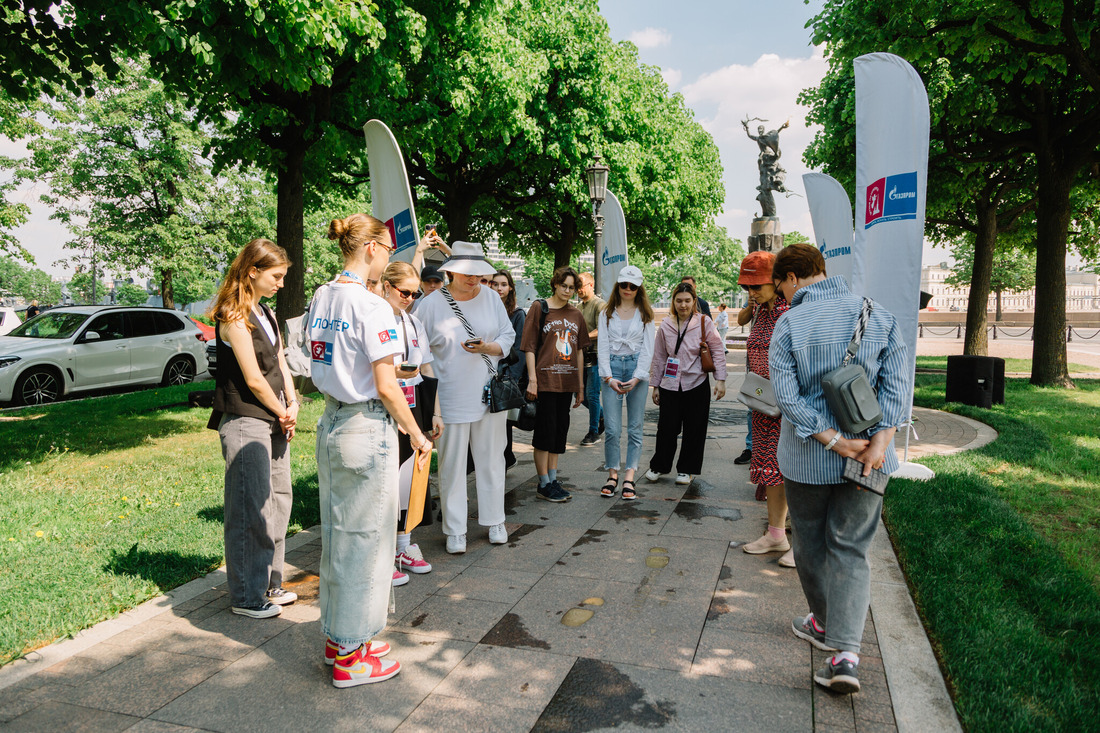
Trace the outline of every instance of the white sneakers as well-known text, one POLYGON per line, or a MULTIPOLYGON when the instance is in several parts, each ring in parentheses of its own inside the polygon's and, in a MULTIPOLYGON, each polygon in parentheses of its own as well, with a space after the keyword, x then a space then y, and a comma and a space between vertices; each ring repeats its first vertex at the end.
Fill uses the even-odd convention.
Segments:
POLYGON ((647 470, 645 474, 646 479, 651 482, 655 482, 659 480, 662 475, 652 470, 647 470))
POLYGON ((793 548, 787 551, 783 556, 779 558, 778 563, 780 566, 790 568, 795 568, 796 566, 793 554, 793 548))
POLYGON ((675 482, 678 485, 688 485, 692 482, 692 477, 690 474, 682 473, 678 473, 675 482))
POLYGON ((508 534, 504 524, 500 523, 489 528, 489 542, 492 544, 504 544, 508 542, 508 534))
POLYGON ((466 552, 466 537, 465 533, 460 535, 447 535, 446 546, 446 551, 450 554, 462 554, 466 552))

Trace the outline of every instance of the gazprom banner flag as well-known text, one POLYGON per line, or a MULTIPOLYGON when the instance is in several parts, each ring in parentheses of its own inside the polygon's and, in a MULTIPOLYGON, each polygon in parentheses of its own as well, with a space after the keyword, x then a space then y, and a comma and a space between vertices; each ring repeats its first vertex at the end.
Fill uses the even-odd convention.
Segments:
POLYGON ((411 262, 419 239, 411 192, 402 153, 390 129, 381 120, 370 120, 364 125, 371 185, 372 215, 387 224, 395 247, 391 260, 411 262))
MULTIPOLYGON (((896 317, 904 341, 909 347, 909 375, 914 374, 919 308, 929 144, 929 111, 926 91, 916 71, 903 58, 885 52, 861 56, 854 61, 856 100, 856 164, 855 253, 852 289, 882 305, 896 317)), ((912 397, 912 381, 910 377, 910 402, 912 397)))
POLYGON ((825 259, 827 275, 842 275, 851 288, 854 263, 852 210, 850 200, 842 185, 835 179, 825 174, 812 172, 803 174, 804 186, 813 226, 816 244, 825 259))
POLYGON ((626 223, 624 213, 619 201, 611 191, 607 190, 602 212, 605 218, 603 241, 603 250, 599 254, 602 267, 600 272, 602 282, 596 284, 596 291, 603 297, 608 297, 621 269, 628 264, 626 223))

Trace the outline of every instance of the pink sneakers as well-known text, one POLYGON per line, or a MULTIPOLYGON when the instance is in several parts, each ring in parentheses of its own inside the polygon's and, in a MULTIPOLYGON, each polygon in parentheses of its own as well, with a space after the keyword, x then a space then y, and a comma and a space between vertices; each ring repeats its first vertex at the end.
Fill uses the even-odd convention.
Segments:
POLYGON ((387 680, 397 675, 400 671, 401 665, 395 661, 385 661, 367 652, 367 644, 362 644, 349 654, 343 655, 337 655, 334 661, 332 681, 333 685, 338 688, 345 688, 387 680))
POLYGON ((424 560, 423 554, 417 544, 410 544, 403 552, 397 553, 395 558, 398 571, 419 574, 425 574, 432 572, 432 566, 424 560))
MULTIPOLYGON (((377 657, 384 657, 392 650, 388 643, 381 641, 372 640, 367 651, 369 655, 377 657)), ((326 665, 331 666, 333 665, 338 654, 339 647, 335 643, 326 638, 324 661, 326 665)))

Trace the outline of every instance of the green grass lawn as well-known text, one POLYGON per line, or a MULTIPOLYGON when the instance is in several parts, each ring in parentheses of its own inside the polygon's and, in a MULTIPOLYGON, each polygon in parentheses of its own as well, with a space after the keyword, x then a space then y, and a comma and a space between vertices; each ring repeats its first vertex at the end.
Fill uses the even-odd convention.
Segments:
POLYGON ((938 474, 930 483, 892 480, 885 504, 885 519, 923 619, 940 658, 965 728, 972 730, 1096 730, 1100 712, 1100 382, 1080 379, 1076 391, 1034 388, 1023 379, 1006 380, 1006 404, 988 410, 943 403, 944 376, 918 374, 916 400, 919 405, 953 411, 989 424, 1000 433, 997 440, 980 450, 922 460, 938 474))
MULTIPOLYGON (((115 615, 218 567, 223 561, 223 463, 217 433, 205 427, 211 410, 186 407, 187 392, 213 388, 213 381, 53 405, 0 414, 0 664, 115 615)), ((294 498, 291 520, 292 532, 319 523, 314 445, 315 426, 324 402, 316 401, 303 407, 300 428, 291 448, 294 498)))
MULTIPOLYGON (((917 361, 917 368, 946 370, 948 355, 940 356, 918 356, 917 361)), ((1021 373, 1030 374, 1032 367, 1032 359, 1005 358, 1005 370, 1009 373, 1021 373)), ((1092 366, 1074 363, 1069 363, 1068 368, 1071 373, 1093 373, 1100 372, 1100 368, 1092 366)))

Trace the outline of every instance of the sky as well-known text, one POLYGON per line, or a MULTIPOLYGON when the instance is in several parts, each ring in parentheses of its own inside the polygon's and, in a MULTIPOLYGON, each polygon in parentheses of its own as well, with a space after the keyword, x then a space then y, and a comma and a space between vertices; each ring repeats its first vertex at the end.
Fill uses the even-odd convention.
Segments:
MULTIPOLYGON (((776 194, 777 210, 783 232, 799 231, 812 239, 813 231, 801 180, 806 170, 801 155, 818 129, 805 126, 805 108, 797 104, 798 93, 817 84, 827 70, 821 49, 810 45, 810 30, 804 26, 821 8, 824 0, 775 0, 751 2, 744 0, 600 0, 599 5, 614 39, 637 44, 642 62, 659 67, 671 90, 682 94, 699 122, 712 135, 720 151, 726 193, 725 206, 717 220, 733 238, 746 242, 752 218, 760 212, 756 197, 758 146, 747 138, 740 122, 747 118, 762 118, 770 131, 790 119, 790 127, 780 134, 781 162, 787 172, 786 186, 800 195, 787 197, 776 194)), ((15 232, 35 257, 37 266, 57 276, 65 271, 52 263, 68 256, 63 247, 68 230, 49 219, 49 209, 37 202, 42 187, 27 187, 13 196, 32 206, 32 220, 15 232)), ((0 138, 0 155, 23 155, 23 147, 0 138)), ((946 251, 925 247, 925 264, 949 259, 946 251)), ((608 186, 614 191, 614 170, 608 186)), ((752 131, 761 122, 751 121, 752 131)))

